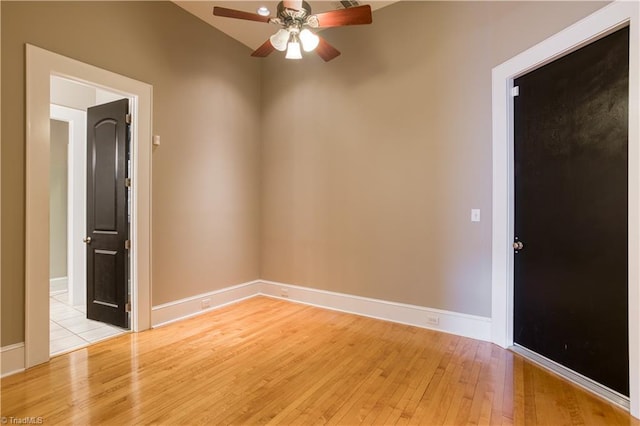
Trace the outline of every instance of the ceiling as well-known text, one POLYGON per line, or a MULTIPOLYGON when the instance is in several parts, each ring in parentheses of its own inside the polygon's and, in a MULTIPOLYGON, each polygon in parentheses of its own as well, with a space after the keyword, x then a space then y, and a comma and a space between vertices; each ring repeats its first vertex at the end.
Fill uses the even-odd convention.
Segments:
MULTIPOLYGON (((213 7, 217 6, 255 13, 259 7, 266 6, 271 12, 271 16, 275 16, 278 1, 245 1, 241 0, 231 1, 185 1, 173 0, 174 3, 211 25, 254 50, 264 43, 269 37, 277 31, 278 27, 274 25, 213 16, 213 7)), ((312 13, 317 13, 343 8, 339 1, 318 1, 308 0, 312 8, 312 13)), ((374 1, 360 1, 360 4, 369 4, 375 10, 396 2, 392 1, 372 0, 374 1)))

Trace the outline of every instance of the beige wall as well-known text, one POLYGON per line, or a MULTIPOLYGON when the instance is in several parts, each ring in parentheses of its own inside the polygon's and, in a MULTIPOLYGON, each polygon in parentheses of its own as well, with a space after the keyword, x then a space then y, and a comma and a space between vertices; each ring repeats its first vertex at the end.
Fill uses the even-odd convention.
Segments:
POLYGON ((264 279, 490 317, 491 309, 491 68, 603 6, 594 2, 400 2, 374 13, 373 26, 331 29, 321 33, 344 54, 326 65, 316 57, 293 63, 272 55, 263 70, 262 254, 261 275, 264 279), (481 208, 481 223, 470 223, 470 209, 481 208))
POLYGON ((49 220, 50 236, 49 240, 50 254, 50 278, 56 278, 67 277, 67 222, 68 178, 68 161, 69 123, 52 119, 50 123, 50 168, 49 172, 50 192, 49 200, 50 204, 49 220))
POLYGON ((153 132, 162 136, 162 146, 153 151, 153 232, 152 298, 156 305, 258 278, 259 266, 259 129, 260 63, 249 56, 249 49, 236 42, 169 2, 1 2, 2 149, 2 265, 2 342, 2 346, 24 341, 24 207, 25 196, 24 77, 24 43, 29 43, 154 85, 153 132))

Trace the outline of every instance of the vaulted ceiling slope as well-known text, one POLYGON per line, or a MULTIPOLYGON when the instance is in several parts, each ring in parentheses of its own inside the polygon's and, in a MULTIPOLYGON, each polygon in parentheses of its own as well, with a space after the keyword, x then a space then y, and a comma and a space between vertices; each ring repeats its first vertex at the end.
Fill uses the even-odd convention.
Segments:
MULTIPOLYGON (((262 6, 267 7, 273 17, 277 8, 278 1, 237 1, 174 1, 175 4, 201 19, 224 33, 246 45, 253 50, 257 48, 277 30, 277 26, 254 22, 231 19, 213 16, 212 10, 216 6, 241 10, 254 13, 262 6)), ((376 10, 396 2, 394 1, 352 1, 309 1, 313 12, 318 13, 345 7, 343 4, 371 4, 372 10, 376 10)))

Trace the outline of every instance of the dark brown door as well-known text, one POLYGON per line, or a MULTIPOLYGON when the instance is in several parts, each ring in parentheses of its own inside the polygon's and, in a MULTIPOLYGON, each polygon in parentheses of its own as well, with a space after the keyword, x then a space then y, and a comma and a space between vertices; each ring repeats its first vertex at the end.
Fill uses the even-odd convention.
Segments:
POLYGON ((128 209, 128 193, 125 180, 128 176, 129 128, 127 121, 129 103, 127 99, 89 108, 87 112, 88 151, 87 177, 87 318, 116 325, 125 328, 129 328, 129 317, 126 306, 128 299, 128 251, 125 245, 129 238, 128 209))
POLYGON ((624 28, 517 79, 519 94, 514 100, 515 211, 515 236, 524 246, 514 254, 514 338, 516 343, 624 395, 629 395, 628 298, 628 152, 628 120, 629 30, 624 28))

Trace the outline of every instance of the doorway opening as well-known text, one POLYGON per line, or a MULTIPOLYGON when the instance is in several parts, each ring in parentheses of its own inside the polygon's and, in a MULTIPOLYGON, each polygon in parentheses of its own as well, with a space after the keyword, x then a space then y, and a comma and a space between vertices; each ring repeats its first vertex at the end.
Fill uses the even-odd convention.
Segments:
POLYGON ((55 76, 116 93, 122 98, 131 99, 131 192, 130 219, 131 227, 129 249, 131 260, 131 330, 137 332, 150 328, 151 310, 151 273, 150 262, 151 232, 151 136, 152 86, 148 84, 30 45, 26 45, 26 205, 25 222, 26 226, 25 245, 25 320, 24 367, 28 368, 49 361, 50 355, 50 314, 49 226, 50 164, 50 109, 51 77, 55 76))
POLYGON ((128 329, 89 319, 87 315, 87 248, 82 239, 86 236, 87 152, 87 108, 121 99, 123 95, 101 88, 52 75, 50 97, 50 171, 49 175, 50 189, 50 281, 49 316, 50 356, 58 355, 125 333, 128 329))

